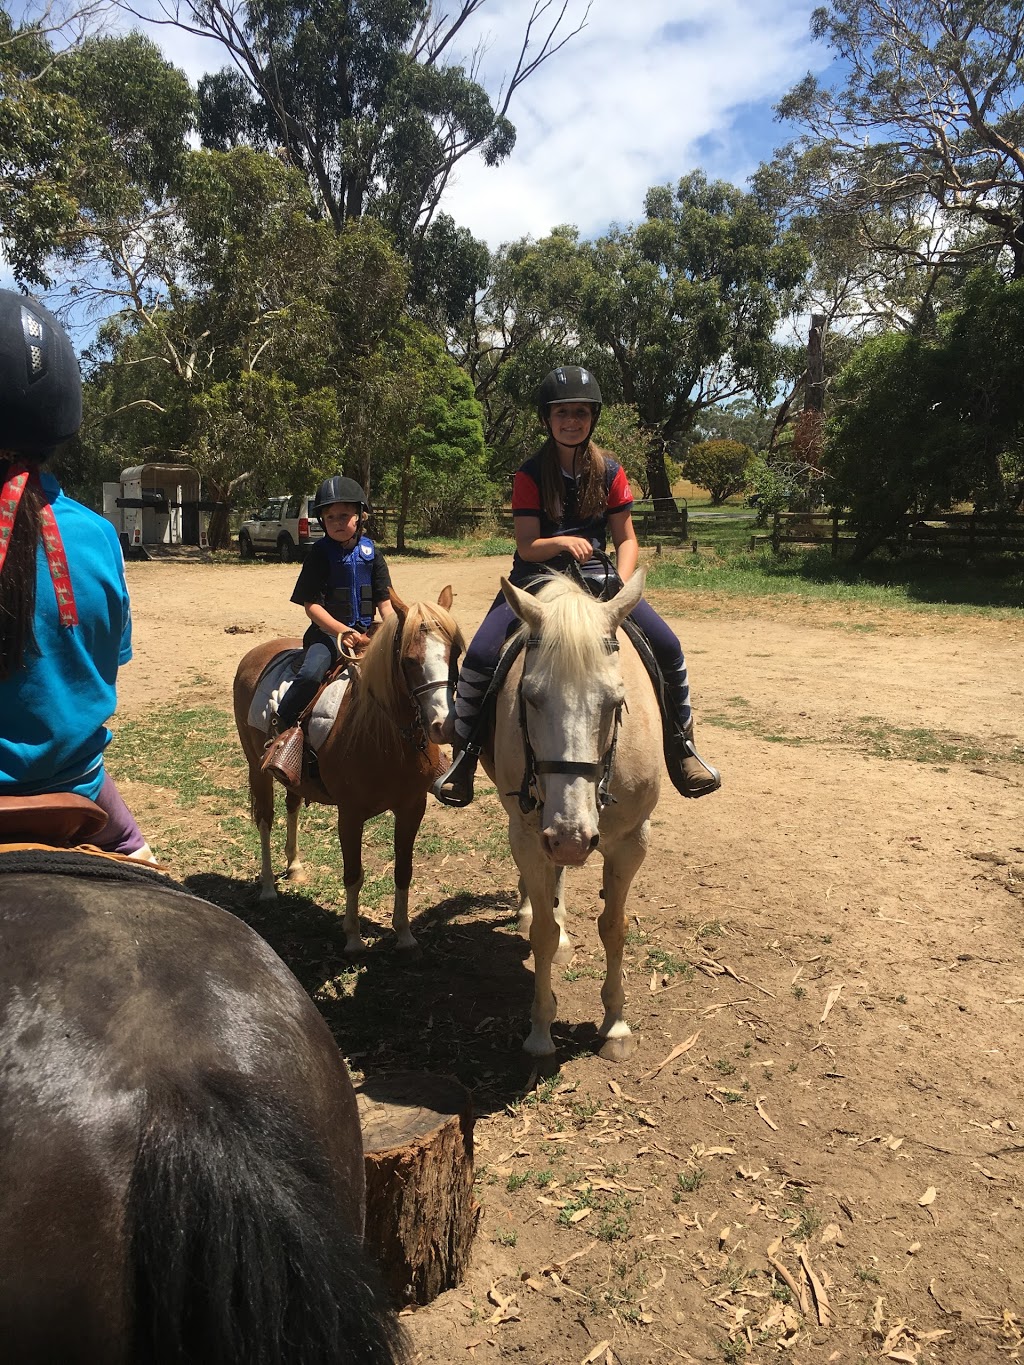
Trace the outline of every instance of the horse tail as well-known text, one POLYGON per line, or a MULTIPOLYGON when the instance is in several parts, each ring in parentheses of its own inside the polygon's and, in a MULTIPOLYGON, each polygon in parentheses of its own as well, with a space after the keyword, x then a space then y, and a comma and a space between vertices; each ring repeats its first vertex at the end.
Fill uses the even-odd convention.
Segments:
POLYGON ((153 1086, 147 1097, 136 1158, 129 1185, 126 1214, 135 1347, 129 1359, 143 1365, 330 1365, 347 1360, 374 1365, 392 1365, 407 1358, 404 1337, 378 1276, 336 1195, 325 1159, 307 1126, 278 1095, 259 1090, 252 1079, 223 1074, 207 1077, 189 1089, 174 1083, 153 1086))

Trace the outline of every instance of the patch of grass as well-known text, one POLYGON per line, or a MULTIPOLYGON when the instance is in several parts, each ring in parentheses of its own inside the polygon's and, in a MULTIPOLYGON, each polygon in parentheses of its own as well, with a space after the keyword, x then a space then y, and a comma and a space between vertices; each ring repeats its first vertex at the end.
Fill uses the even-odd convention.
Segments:
POLYGON ((686 980, 692 979, 695 973, 691 964, 685 960, 677 957, 662 949, 650 946, 647 950, 648 967, 657 971, 661 974, 670 977, 679 976, 686 980))
POLYGON ((509 1193, 513 1193, 521 1189, 529 1183, 531 1176, 531 1171, 519 1173, 511 1173, 508 1177, 506 1183, 506 1189, 509 1193))
POLYGON ((681 1202, 683 1194, 695 1193, 701 1186, 705 1177, 704 1168, 696 1167, 677 1173, 676 1178, 676 1188, 673 1194, 673 1203, 681 1202))
POLYGON ((719 1058, 714 1063, 715 1070, 721 1075, 726 1076, 734 1074, 736 1070, 734 1065, 724 1058, 719 1058))
POLYGON ((680 589, 689 593, 712 592, 736 596, 787 597, 947 614, 964 613, 1019 617, 1019 602, 1024 601, 1024 560, 1001 554, 969 562, 957 558, 907 554, 896 559, 880 554, 857 566, 845 558, 833 559, 828 547, 793 548, 776 556, 770 548, 747 549, 754 526, 753 520, 716 524, 694 523, 692 531, 702 546, 713 545, 714 555, 680 553, 660 556, 649 566, 648 587, 654 589, 680 589))
POLYGON ((513 1248, 517 1245, 518 1235, 516 1231, 511 1229, 501 1229, 499 1228, 495 1230, 493 1240, 495 1244, 509 1248, 513 1248))
POLYGON ((856 1270, 857 1277, 863 1282, 877 1285, 881 1283, 880 1277, 876 1270, 870 1267, 857 1267, 856 1270))

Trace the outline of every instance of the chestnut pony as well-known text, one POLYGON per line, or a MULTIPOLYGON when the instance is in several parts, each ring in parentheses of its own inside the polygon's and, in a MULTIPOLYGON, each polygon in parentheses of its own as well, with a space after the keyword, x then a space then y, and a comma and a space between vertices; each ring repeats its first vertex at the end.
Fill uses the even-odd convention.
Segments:
MULTIPOLYGON (((420 601, 407 606, 391 591, 393 613, 377 627, 359 667, 358 681, 347 690, 332 730, 319 749, 319 782, 305 777, 298 791, 286 791, 286 881, 295 886, 307 881, 298 852, 298 812, 303 800, 336 806, 346 894, 345 927, 347 953, 362 949, 357 903, 363 882, 362 837, 366 821, 386 811, 394 812, 394 926, 400 949, 417 946, 409 925, 408 907, 414 843, 424 814, 430 786, 441 770, 438 746, 453 715, 457 659, 464 646, 460 630, 451 614, 452 592, 448 586, 440 594, 437 606, 420 601)), ((275 782, 260 766, 267 735, 249 724, 250 705, 261 674, 278 653, 301 644, 296 639, 276 639, 254 648, 240 661, 233 684, 236 727, 247 759, 252 816, 259 830, 261 843, 260 901, 273 901, 277 896, 270 853, 270 831, 274 820, 275 782)))
POLYGON ((400 1332, 363 1249, 364 1163, 355 1098, 345 1065, 326 1025, 298 982, 264 941, 240 920, 153 873, 80 852, 0 849, 0 1330, 5 1358, 29 1365, 321 1365, 348 1359, 388 1365, 405 1357, 400 1332))

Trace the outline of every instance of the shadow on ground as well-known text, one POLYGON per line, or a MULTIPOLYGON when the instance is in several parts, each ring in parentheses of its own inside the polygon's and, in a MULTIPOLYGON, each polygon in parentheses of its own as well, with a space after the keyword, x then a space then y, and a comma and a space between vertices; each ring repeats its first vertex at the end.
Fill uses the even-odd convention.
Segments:
MULTIPOLYGON (((419 1070, 454 1076, 473 1091, 476 1113, 493 1112, 521 1099, 534 1074, 534 1062, 522 1051, 533 993, 533 975, 528 965, 529 943, 517 933, 514 895, 454 896, 426 908, 411 922, 420 947, 410 953, 397 950, 392 930, 363 918, 362 929, 367 950, 356 960, 346 958, 342 916, 293 891, 280 895, 277 905, 262 906, 251 900, 251 883, 206 873, 187 878, 188 889, 237 915, 265 938, 291 969, 322 1012, 350 1065, 368 1078, 401 1070, 419 1070)), ((552 1029, 559 1063, 597 1046, 597 1025, 589 1024, 556 1024, 552 1029)))

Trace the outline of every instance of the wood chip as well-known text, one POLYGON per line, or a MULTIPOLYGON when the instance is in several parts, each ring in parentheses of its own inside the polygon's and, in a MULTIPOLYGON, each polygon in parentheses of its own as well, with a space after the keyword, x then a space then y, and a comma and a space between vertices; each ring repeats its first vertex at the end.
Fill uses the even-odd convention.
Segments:
POLYGON ((774 1131, 778 1131, 778 1126, 768 1115, 762 1107, 762 1102, 766 1096, 759 1096, 755 1103, 755 1107, 756 1111, 763 1121, 774 1131))
POLYGON ((819 1325, 826 1327, 831 1324, 831 1311, 829 1302, 823 1285, 815 1273, 806 1252, 801 1250, 799 1254, 800 1261, 812 1289, 819 1325))
POLYGON ((830 990, 826 1002, 819 1024, 823 1024, 826 1020, 833 1007, 838 1000, 842 992, 843 986, 839 985, 830 990))
POLYGON ((653 1069, 639 1077, 637 1081, 642 1082, 655 1076, 666 1066, 692 1048, 701 1036, 699 1030, 683 1042, 675 1046, 669 1054, 653 1069))
POLYGON ((607 1353, 611 1343, 611 1339, 605 1339, 598 1343, 588 1355, 581 1361, 580 1365, 594 1365, 601 1357, 607 1353))
POLYGON ((918 1200, 919 1206, 928 1206, 933 1203, 937 1196, 937 1188, 931 1185, 918 1200))

